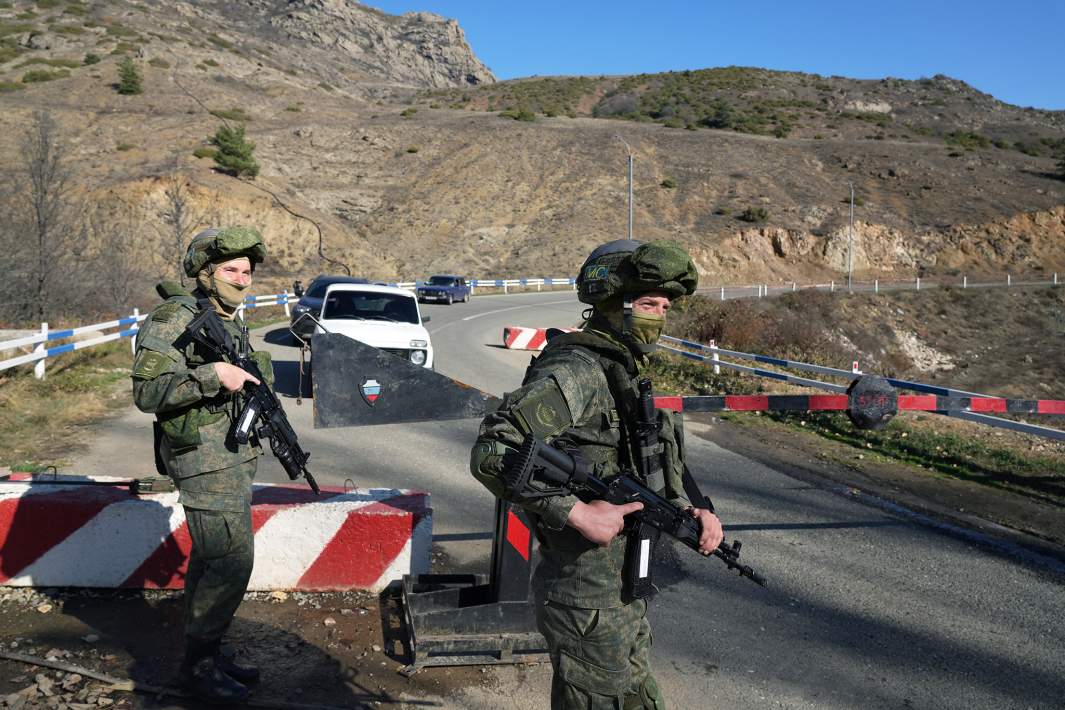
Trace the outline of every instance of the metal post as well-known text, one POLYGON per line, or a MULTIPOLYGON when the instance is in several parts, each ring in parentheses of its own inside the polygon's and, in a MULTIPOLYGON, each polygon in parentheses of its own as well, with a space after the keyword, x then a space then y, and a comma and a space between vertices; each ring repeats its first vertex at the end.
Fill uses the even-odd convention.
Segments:
MULTIPOLYGON (((132 316, 134 320, 131 330, 135 331, 139 330, 138 320, 139 316, 139 309, 134 307, 133 311, 132 316)), ((134 355, 136 354, 136 333, 130 338, 131 350, 134 355)))
POLYGON ((963 289, 967 288, 967 276, 963 276, 963 289))
POLYGON ((508 285, 506 279, 502 281, 503 286, 504 294, 508 294, 508 285))
MULTIPOLYGON (((45 375, 45 364, 46 358, 43 358, 34 365, 34 372, 35 378, 39 380, 44 379, 45 375)), ((34 352, 36 353, 45 351, 47 348, 46 340, 44 340, 35 347, 34 352)), ((41 323, 41 335, 45 338, 47 337, 49 330, 48 323, 41 323)))
POLYGON ((1010 274, 1007 274, 1007 287, 1010 287, 1012 279, 1010 274))
MULTIPOLYGON (((720 365, 718 364, 719 360, 719 354, 714 350, 711 358, 714 363, 713 367, 713 371, 715 375, 720 374, 720 365)), ((709 345, 712 349, 716 347, 716 340, 709 340, 709 345)))
POLYGON ((916 277, 916 290, 919 291, 920 289, 920 276, 916 277))
POLYGON ((833 280, 831 281, 830 282, 830 292, 834 292, 834 280, 833 280))
POLYGON ((792 290, 794 293, 797 289, 797 282, 794 282, 793 280, 793 286, 792 290))
POLYGON ((849 182, 850 190, 850 211, 848 235, 847 267, 848 271, 848 292, 852 287, 853 258, 852 255, 853 233, 854 207, 854 187, 852 182, 849 182))
MULTIPOLYGON (((724 301, 725 299, 725 288, 723 285, 720 289, 720 300, 724 301)), ((1055 275, 1055 280, 1056 278, 1056 273, 1055 275)))
POLYGON ((1058 274, 1056 271, 1053 275, 1053 284, 1056 285, 1058 284, 1058 274))
POLYGON ((632 150, 628 143, 618 133, 614 136, 625 145, 628 155, 628 239, 633 240, 633 166, 634 158, 632 150))
POLYGON ((287 289, 283 292, 284 302, 284 309, 286 317, 290 317, 291 315, 289 301, 289 294, 287 289))
POLYGON ((875 278, 874 283, 874 292, 878 294, 879 292, 879 280, 875 278))

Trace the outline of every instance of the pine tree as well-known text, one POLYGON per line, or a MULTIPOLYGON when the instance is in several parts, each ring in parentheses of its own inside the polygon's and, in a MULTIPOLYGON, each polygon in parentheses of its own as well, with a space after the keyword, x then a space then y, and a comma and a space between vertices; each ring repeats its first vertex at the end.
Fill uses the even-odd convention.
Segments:
POLYGON ((233 128, 223 124, 208 141, 218 149, 213 159, 221 171, 237 177, 246 176, 254 178, 259 173, 259 166, 252 154, 256 145, 245 139, 245 124, 238 124, 233 128))
POLYGON ((119 77, 119 82, 117 86, 118 93, 125 95, 143 94, 142 78, 140 72, 135 65, 130 57, 125 57, 120 63, 118 67, 119 77))

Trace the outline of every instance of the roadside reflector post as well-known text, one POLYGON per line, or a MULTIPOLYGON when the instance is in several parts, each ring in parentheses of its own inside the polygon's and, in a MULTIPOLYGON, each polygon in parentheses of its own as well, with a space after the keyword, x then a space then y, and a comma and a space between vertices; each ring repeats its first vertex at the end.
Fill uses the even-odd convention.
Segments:
MULTIPOLYGON (((35 347, 34 352, 38 353, 46 350, 46 340, 49 330, 48 323, 41 323, 41 328, 42 342, 35 347)), ((45 364, 46 358, 43 358, 34 365, 34 372, 35 378, 39 380, 44 379, 45 375, 45 364)))
POLYGON ((916 282, 915 290, 919 291, 920 289, 920 276, 916 277, 916 282))
POLYGON ((721 369, 719 364, 719 354, 716 350, 716 340, 709 340, 709 346, 713 349, 712 354, 712 360, 715 364, 713 366, 713 371, 715 375, 720 375, 721 369))
POLYGON ((1053 275, 1053 284, 1056 285, 1058 284, 1058 274, 1056 271, 1053 275))
MULTIPOLYGON (((132 314, 133 322, 131 330, 135 331, 139 330, 139 309, 135 307, 132 314)), ((134 355, 136 354, 136 333, 134 333, 130 340, 131 346, 131 350, 134 355)))
POLYGON ((1012 279, 1010 274, 1007 274, 1007 287, 1010 287, 1012 279))
POLYGON ((967 276, 963 276, 963 289, 967 288, 967 276))
POLYGON ((874 283, 874 292, 878 294, 879 292, 879 280, 875 278, 874 283))
POLYGON ((508 294, 508 284, 506 280, 502 281, 503 286, 504 294, 508 294))
MULTIPOLYGON (((720 289, 720 300, 724 301, 725 299, 725 288, 723 285, 720 289)), ((1055 275, 1055 283, 1056 281, 1056 273, 1055 275)))
POLYGON ((797 283, 793 281, 792 287, 792 291, 795 292, 797 289, 797 283))
POLYGON ((855 360, 855 361, 852 362, 852 373, 855 374, 862 374, 859 368, 859 362, 855 360))
POLYGON ((834 292, 834 280, 833 280, 831 281, 830 282, 830 292, 834 292))
POLYGON ((284 310, 286 317, 290 317, 291 315, 289 301, 289 293, 287 289, 283 293, 284 310))

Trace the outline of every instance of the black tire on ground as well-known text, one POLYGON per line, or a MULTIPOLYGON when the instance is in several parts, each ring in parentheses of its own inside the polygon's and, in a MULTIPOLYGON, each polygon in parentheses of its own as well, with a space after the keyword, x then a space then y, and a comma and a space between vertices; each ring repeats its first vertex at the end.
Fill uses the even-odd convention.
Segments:
POLYGON ((449 306, 453 304, 454 297, 453 299, 453 295, 454 294, 448 293, 446 302, 449 306))

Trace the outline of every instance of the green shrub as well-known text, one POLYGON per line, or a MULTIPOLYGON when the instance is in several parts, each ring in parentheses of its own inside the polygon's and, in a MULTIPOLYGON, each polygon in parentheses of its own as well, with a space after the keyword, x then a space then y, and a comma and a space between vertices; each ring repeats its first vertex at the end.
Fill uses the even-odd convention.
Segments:
POLYGON ((416 146, 411 146, 406 149, 406 152, 411 154, 418 153, 420 149, 416 146))
POLYGON ((502 111, 498 114, 501 117, 519 121, 532 122, 536 121, 536 115, 528 109, 523 108, 521 109, 509 109, 502 111))
POLYGON ((408 119, 416 113, 417 109, 413 107, 408 107, 401 112, 400 116, 405 119, 408 119))
POLYGON ((208 41, 217 46, 229 50, 234 49, 234 45, 230 42, 213 33, 212 33, 207 36, 208 41))
POLYGON ((725 207, 719 207, 714 210, 714 215, 726 215, 730 214, 730 210, 725 207))
POLYGON ((35 5, 40 9, 53 9, 57 7, 61 4, 59 0, 36 0, 35 5))
POLYGON ((136 31, 121 25, 111 23, 106 26, 106 34, 113 37, 133 37, 137 35, 136 31))
POLYGON ((137 146, 127 143, 123 142, 116 145, 116 151, 125 152, 133 149, 137 146))
POLYGON ((214 157, 215 163, 222 172, 238 177, 246 176, 254 178, 258 173, 260 168, 253 156, 255 144, 245 139, 245 124, 240 124, 235 127, 221 126, 209 140, 209 143, 217 148, 217 153, 214 157))
POLYGON ((170 63, 164 59, 156 57, 149 60, 148 65, 159 68, 170 68, 170 63))
POLYGON ((290 112, 301 112, 302 110, 303 109, 299 106, 295 105, 289 105, 291 106, 286 106, 284 110, 290 112))
POLYGON ((660 182, 661 187, 668 189, 672 189, 676 188, 677 184, 675 179, 671 177, 667 177, 660 182))
POLYGON ((213 59, 209 58, 205 59, 201 62, 205 66, 214 68, 219 66, 219 63, 213 59))
POLYGON ((124 41, 118 43, 110 53, 112 55, 122 55, 137 50, 137 45, 124 41))
POLYGON ((40 70, 32 70, 24 74, 22 78, 22 83, 34 83, 45 82, 68 77, 71 73, 66 69, 62 69, 54 72, 42 69, 40 70))
POLYGON ((64 9, 63 13, 65 14, 77 16, 84 16, 88 14, 88 9, 83 5, 79 3, 71 3, 64 9))
POLYGON ((249 122, 253 119, 245 112, 243 108, 235 107, 227 110, 211 110, 210 113, 215 116, 222 119, 235 121, 244 123, 249 122))
POLYGON ((24 21, 29 20, 35 19, 39 16, 35 12, 31 11, 25 11, 15 15, 16 20, 24 21))
POLYGON ((212 148, 204 147, 199 147, 193 151, 193 155, 198 158, 209 158, 213 159, 217 154, 217 150, 212 148))
POLYGON ((329 92, 332 92, 336 89, 332 85, 324 81, 318 83, 318 87, 323 89, 329 92))
POLYGON ((6 81, 0 81, 0 93, 5 93, 15 91, 24 88, 24 84, 14 82, 6 81))
POLYGON ((50 31, 63 35, 81 35, 86 33, 86 31, 83 27, 76 25, 55 25, 50 28, 50 31))
POLYGON ((97 54, 91 53, 87 53, 83 60, 83 65, 91 65, 99 63, 101 59, 97 54))
POLYGON ((82 65, 77 60, 60 59, 38 58, 31 58, 15 66, 15 69, 37 64, 43 64, 48 66, 64 68, 76 68, 82 65))
POLYGON ((752 223, 758 223, 765 222, 768 218, 768 212, 765 208, 759 207, 747 207, 738 217, 740 220, 752 223))
POLYGON ((130 57, 125 57, 118 65, 119 82, 116 87, 119 94, 126 95, 134 95, 143 93, 142 77, 139 70, 130 57))
POLYGON ((988 138, 980 134, 968 131, 958 130, 947 134, 944 139, 947 144, 960 147, 966 150, 981 149, 989 147, 990 141, 988 138))
POLYGON ((13 24, 2 21, 0 21, 0 37, 16 34, 20 34, 32 31, 36 29, 33 25, 23 24, 13 24))

